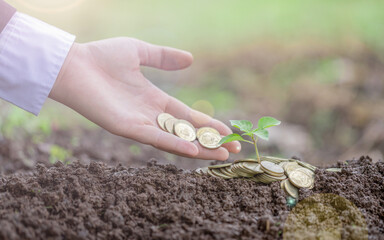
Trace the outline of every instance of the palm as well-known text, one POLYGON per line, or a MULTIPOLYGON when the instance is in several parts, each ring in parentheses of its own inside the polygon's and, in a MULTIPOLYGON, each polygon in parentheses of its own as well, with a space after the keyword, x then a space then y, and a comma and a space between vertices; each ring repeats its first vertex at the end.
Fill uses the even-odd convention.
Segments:
POLYGON ((139 69, 141 65, 156 67, 166 70, 175 70, 184 68, 190 65, 193 58, 187 53, 173 49, 154 46, 134 39, 118 38, 81 45, 77 55, 71 63, 77 69, 63 76, 71 87, 66 92, 74 93, 60 101, 74 109, 92 121, 115 134, 136 140, 143 143, 152 145, 163 150, 181 155, 206 159, 214 159, 223 160, 228 158, 228 151, 238 152, 239 143, 230 143, 225 146, 215 150, 208 150, 203 148, 197 143, 188 142, 159 129, 156 120, 158 113, 167 112, 178 118, 185 119, 193 123, 195 127, 208 126, 216 127, 223 136, 231 133, 230 129, 220 122, 202 113, 193 110, 178 100, 170 96, 158 88, 142 75, 139 69), (82 59, 77 62, 76 59, 82 59))

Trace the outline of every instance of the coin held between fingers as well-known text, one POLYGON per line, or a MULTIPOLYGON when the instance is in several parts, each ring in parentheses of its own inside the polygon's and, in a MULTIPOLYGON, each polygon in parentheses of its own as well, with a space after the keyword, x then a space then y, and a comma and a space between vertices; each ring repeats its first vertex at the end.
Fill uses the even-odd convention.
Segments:
POLYGON ((196 139, 196 132, 193 126, 192 126, 188 123, 182 120, 178 120, 174 125, 174 131, 176 135, 185 140, 192 142, 196 139))

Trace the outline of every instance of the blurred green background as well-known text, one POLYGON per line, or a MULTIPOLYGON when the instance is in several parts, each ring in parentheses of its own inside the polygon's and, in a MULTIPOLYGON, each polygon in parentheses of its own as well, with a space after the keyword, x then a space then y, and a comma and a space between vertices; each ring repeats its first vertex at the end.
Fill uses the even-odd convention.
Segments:
MULTIPOLYGON (((149 0, 134 1, 126 0, 59 0, 7 0, 20 11, 31 15, 76 35, 78 43, 120 36, 129 36, 157 44, 180 48, 192 52, 195 58, 193 66, 186 70, 175 72, 163 72, 147 68, 143 69, 146 76, 162 89, 193 107, 209 114, 227 123, 229 119, 248 119, 256 122, 260 116, 269 115, 283 121, 282 125, 272 131, 270 142, 260 143, 263 155, 291 156, 296 155, 309 162, 321 165, 369 154, 376 160, 383 159, 384 149, 384 27, 384 1, 331 0, 251 1, 214 0, 206 1, 165 0, 161 1, 149 0)), ((0 121, 2 134, 8 138, 14 139, 25 135, 33 135, 36 143, 53 142, 51 135, 63 131, 72 132, 76 129, 99 129, 72 111, 58 104, 48 101, 38 119, 4 102, 0 103, 0 121)), ((253 155, 252 146, 244 146, 242 153, 232 159, 253 155)), ((178 160, 167 155, 172 162, 178 160)), ((105 141, 122 141, 113 138, 105 141)), ((138 151, 145 158, 145 151, 138 151)))

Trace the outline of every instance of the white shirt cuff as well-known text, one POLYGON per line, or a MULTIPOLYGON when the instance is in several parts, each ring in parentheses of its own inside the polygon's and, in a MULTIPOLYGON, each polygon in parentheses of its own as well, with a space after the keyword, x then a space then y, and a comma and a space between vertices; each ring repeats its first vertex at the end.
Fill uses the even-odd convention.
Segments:
POLYGON ((36 115, 39 113, 45 101, 49 94, 72 45, 75 39, 75 36, 27 15, 16 12, 0 35, 0 98, 12 103, 36 115))

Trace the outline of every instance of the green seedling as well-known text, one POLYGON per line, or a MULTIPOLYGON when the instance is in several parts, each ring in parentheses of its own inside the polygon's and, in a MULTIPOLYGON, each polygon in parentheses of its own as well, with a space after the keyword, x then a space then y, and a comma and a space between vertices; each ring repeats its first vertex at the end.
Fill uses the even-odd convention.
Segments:
POLYGON ((66 164, 69 164, 69 161, 66 160, 71 157, 72 157, 72 153, 71 151, 61 147, 57 145, 52 145, 50 149, 50 155, 49 159, 51 164, 55 164, 58 161, 60 161, 66 164))
POLYGON ((272 117, 261 117, 258 122, 257 128, 255 128, 251 122, 247 120, 230 120, 231 125, 239 129, 243 132, 241 135, 236 133, 231 134, 222 138, 219 144, 222 144, 234 141, 240 141, 249 143, 254 145, 257 159, 260 164, 260 158, 257 146, 257 142, 259 138, 266 140, 270 139, 269 138, 269 133, 267 128, 280 125, 280 121, 272 117), (249 136, 252 141, 244 139, 243 136, 249 136))

